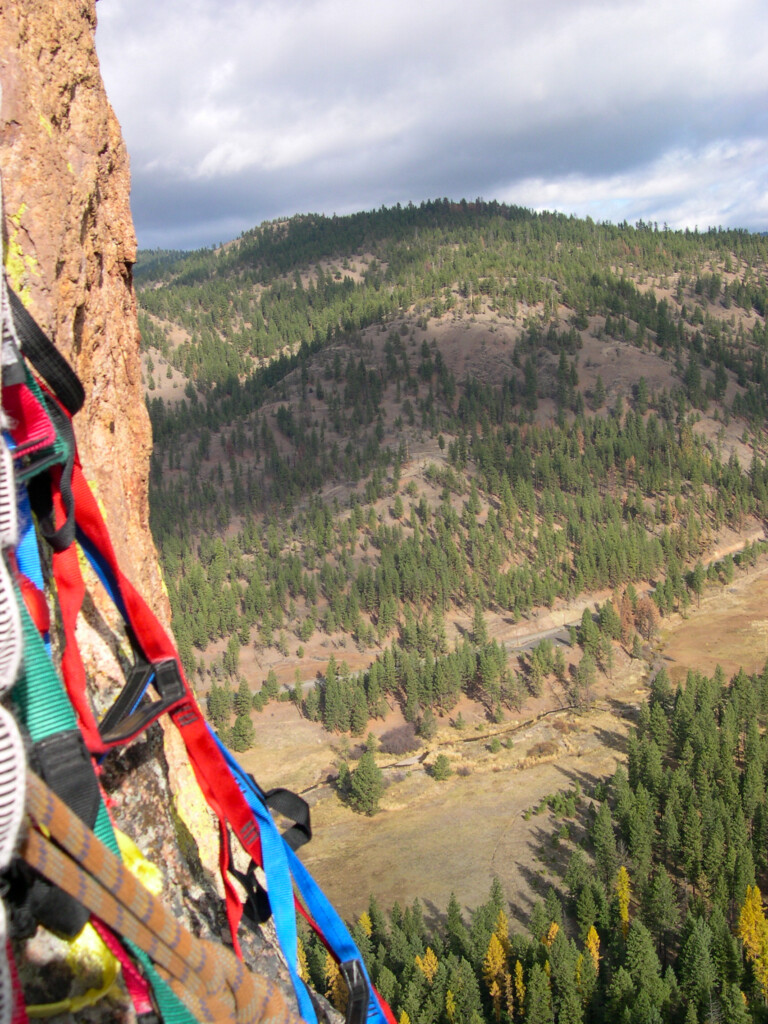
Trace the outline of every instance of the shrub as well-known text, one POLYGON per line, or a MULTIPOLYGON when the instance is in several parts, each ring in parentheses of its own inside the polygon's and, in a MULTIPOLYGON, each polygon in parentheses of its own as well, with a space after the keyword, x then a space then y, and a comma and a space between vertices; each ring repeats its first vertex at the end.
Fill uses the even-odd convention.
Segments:
POLYGON ((416 735, 416 729, 413 723, 407 723, 387 731, 380 737, 380 751, 384 753, 397 756, 413 752, 419 749, 421 744, 416 735))
POLYGON ((442 781, 450 777, 453 771, 449 760, 446 754, 439 754, 431 768, 431 773, 433 778, 438 781, 442 781))
POLYGON ((536 743, 528 751, 528 757, 541 757, 550 756, 558 752, 558 744, 555 742, 550 740, 536 743))

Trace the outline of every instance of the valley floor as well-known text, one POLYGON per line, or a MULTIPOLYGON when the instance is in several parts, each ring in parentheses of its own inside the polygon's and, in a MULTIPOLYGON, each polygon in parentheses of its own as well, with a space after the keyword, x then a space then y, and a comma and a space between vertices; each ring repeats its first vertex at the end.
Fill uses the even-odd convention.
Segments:
MULTIPOLYGON (((646 698, 651 669, 647 661, 617 658, 612 680, 601 676, 591 711, 559 710, 561 698, 554 690, 526 703, 518 718, 498 727, 488 722, 481 708, 466 700, 450 713, 453 721, 460 710, 467 726, 459 733, 445 716, 426 761, 433 761, 437 749, 449 756, 455 773, 444 782, 435 782, 420 763, 386 770, 390 784, 373 819, 352 813, 323 782, 345 744, 312 723, 300 719, 292 706, 271 704, 256 720, 258 746, 240 757, 264 787, 284 784, 303 791, 312 804, 314 838, 301 856, 338 909, 348 919, 360 915, 372 891, 384 907, 421 898, 427 915, 443 913, 452 891, 465 909, 485 901, 493 875, 498 876, 520 922, 526 919, 534 901, 542 896, 567 861, 581 826, 535 808, 546 796, 579 784, 583 792, 611 774, 624 755, 627 736, 640 703, 646 698), (512 744, 491 753, 490 740, 495 733, 512 744), (566 824, 571 834, 551 839, 566 824)), ((742 667, 748 672, 761 670, 768 656, 768 561, 763 559, 753 568, 740 571, 729 588, 709 588, 685 620, 676 615, 666 619, 654 653, 655 665, 665 664, 674 684, 691 668, 711 675, 718 662, 729 677, 742 667)), ((396 712, 385 722, 374 723, 377 735, 403 719, 396 712)))

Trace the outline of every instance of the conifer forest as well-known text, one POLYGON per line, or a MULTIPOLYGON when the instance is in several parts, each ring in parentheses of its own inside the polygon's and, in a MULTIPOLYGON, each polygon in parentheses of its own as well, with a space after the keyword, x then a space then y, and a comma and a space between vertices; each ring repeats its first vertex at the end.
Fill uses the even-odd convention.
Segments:
MULTIPOLYGON (((163 565, 180 656, 222 740, 241 756, 255 746, 266 709, 288 704, 340 748, 333 797, 364 817, 377 815, 386 790, 383 761, 426 750, 434 786, 445 784, 457 765, 434 745, 440 729, 461 731, 463 702, 471 701, 491 728, 541 710, 554 693, 558 709, 585 716, 622 666, 633 663, 645 679, 621 762, 609 778, 573 781, 545 800, 560 866, 533 907, 524 909, 490 876, 486 903, 468 909, 460 891, 435 914, 421 900, 382 907, 375 896, 352 924, 374 982, 405 1024, 768 1021, 768 672, 692 671, 672 681, 658 643, 666 621, 695 614, 704 596, 722 593, 766 559, 768 507, 768 238, 744 231, 674 231, 649 223, 611 225, 491 203, 437 201, 340 217, 306 216, 267 223, 216 249, 141 253, 136 269, 147 403, 154 433, 150 480, 151 524, 163 565), (520 646, 511 642, 539 613, 578 608, 562 629, 520 646)), ((299 955, 306 975, 342 1010, 345 989, 318 943, 304 934, 299 955)))

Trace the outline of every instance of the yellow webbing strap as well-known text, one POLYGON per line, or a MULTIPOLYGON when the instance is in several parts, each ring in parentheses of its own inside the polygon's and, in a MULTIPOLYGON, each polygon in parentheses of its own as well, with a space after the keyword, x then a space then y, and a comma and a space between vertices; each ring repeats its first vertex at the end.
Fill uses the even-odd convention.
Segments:
POLYGON ((28 1017, 38 1019, 46 1018, 66 1013, 75 1013, 96 1003, 110 992, 118 978, 118 962, 90 923, 86 925, 78 936, 68 944, 67 961, 75 970, 84 962, 101 968, 102 982, 101 987, 89 989, 85 993, 52 1003, 27 1005, 26 1012, 28 1017))

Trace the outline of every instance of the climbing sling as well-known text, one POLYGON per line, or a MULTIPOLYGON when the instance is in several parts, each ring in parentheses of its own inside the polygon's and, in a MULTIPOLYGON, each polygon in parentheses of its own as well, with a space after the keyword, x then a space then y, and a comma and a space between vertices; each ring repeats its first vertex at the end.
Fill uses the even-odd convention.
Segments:
MULTIPOLYGON (((350 933, 294 853, 294 846, 309 835, 308 820, 299 809, 294 827, 282 837, 268 807, 285 798, 263 793, 212 733, 185 678, 177 652, 151 609, 120 569, 97 502, 83 473, 70 420, 84 400, 80 382, 14 294, 3 287, 3 403, 9 399, 15 415, 7 436, 17 479, 23 481, 41 533, 52 548, 52 571, 64 640, 62 671, 65 693, 45 649, 49 623, 29 513, 22 499, 25 530, 12 558, 18 585, 26 665, 13 694, 17 711, 33 739, 35 763, 41 769, 49 785, 30 775, 30 815, 35 823, 23 845, 31 864, 60 889, 66 917, 73 896, 124 941, 121 959, 130 975, 128 952, 139 959, 138 988, 142 973, 149 978, 164 1021, 264 1019, 248 1016, 261 998, 272 1008, 273 993, 252 997, 248 972, 210 945, 181 939, 158 910, 150 918, 165 930, 149 938, 115 894, 104 891, 102 872, 109 870, 131 888, 116 856, 116 844, 91 761, 136 738, 161 715, 168 713, 183 738, 196 779, 220 826, 220 864, 233 947, 240 954, 237 932, 243 909, 232 875, 249 888, 250 922, 271 913, 304 1021, 317 1021, 314 999, 298 973, 296 911, 304 917, 337 962, 349 990, 346 1018, 349 1023, 395 1024, 390 1010, 372 985, 350 933), (86 674, 76 638, 76 624, 86 594, 76 543, 84 553, 122 617, 134 657, 124 687, 106 714, 98 722, 88 699, 86 674), (231 871, 230 830, 266 879, 266 895, 255 887, 252 868, 246 875, 231 871), (71 803, 70 809, 49 791, 69 778, 79 780, 63 797, 71 803), (74 862, 96 843, 99 849, 98 865, 74 862), (38 382, 24 363, 22 353, 28 356, 46 383, 38 382), (51 818, 62 831, 43 836, 51 818), (75 834, 74 856, 68 844, 75 834)), ((272 1015, 275 1022, 296 1018, 272 1015)), ((12 653, 7 671, 14 676, 12 653)), ((10 484, 0 476, 0 490, 10 484)))

